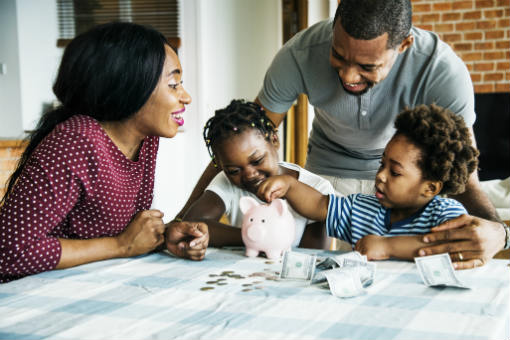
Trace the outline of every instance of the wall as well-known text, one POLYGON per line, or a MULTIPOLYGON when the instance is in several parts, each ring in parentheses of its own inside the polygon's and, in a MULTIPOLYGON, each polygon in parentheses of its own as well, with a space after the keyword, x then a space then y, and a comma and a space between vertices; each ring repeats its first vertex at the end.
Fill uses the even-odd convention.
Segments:
POLYGON ((16 0, 1 0, 0 5, 0 43, 0 63, 4 64, 6 69, 5 74, 0 74, 0 102, 1 106, 0 113, 0 137, 12 137, 19 138, 22 134, 21 100, 20 91, 20 80, 17 27, 16 6, 16 0))
POLYGON ((451 1, 417 0, 412 0, 413 10, 413 21, 416 26, 436 32, 444 41, 448 43, 463 60, 469 69, 476 93, 510 92, 510 0, 473 0, 451 1))
POLYGON ((194 100, 185 113, 185 124, 182 132, 172 139, 162 139, 157 162, 155 192, 153 207, 162 210, 165 214, 165 221, 172 219, 184 204, 210 159, 202 137, 202 129, 209 117, 213 115, 215 110, 225 106, 234 98, 254 99, 258 93, 265 73, 274 55, 281 45, 281 2, 273 0, 186 0, 181 3, 182 22, 182 45, 178 52, 182 64, 184 85, 194 100))
POLYGON ((17 23, 19 43, 19 53, 21 88, 21 103, 23 130, 33 130, 43 111, 44 107, 53 101, 55 97, 52 91, 52 87, 63 50, 55 45, 58 37, 58 28, 56 0, 19 0, 16 2, 17 8, 17 23))

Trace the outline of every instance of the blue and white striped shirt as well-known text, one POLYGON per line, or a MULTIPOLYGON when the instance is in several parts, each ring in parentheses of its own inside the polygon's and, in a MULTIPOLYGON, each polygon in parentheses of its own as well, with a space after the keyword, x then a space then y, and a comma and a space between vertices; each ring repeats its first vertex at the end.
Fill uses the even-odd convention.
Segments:
POLYGON ((374 195, 357 194, 353 194, 346 197, 330 194, 329 198, 328 213, 326 221, 326 225, 328 236, 338 238, 355 245, 358 240, 367 235, 371 234, 383 236, 412 235, 416 235, 428 233, 432 227, 436 226, 448 220, 467 213, 462 204, 453 199, 436 196, 424 207, 419 211, 410 217, 392 224, 390 224, 390 214, 391 210, 382 206, 374 195))

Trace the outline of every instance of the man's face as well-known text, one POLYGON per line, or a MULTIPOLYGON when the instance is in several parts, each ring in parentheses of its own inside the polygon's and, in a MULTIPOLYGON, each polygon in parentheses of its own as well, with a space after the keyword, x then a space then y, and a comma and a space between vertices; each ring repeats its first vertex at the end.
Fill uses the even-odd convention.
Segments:
POLYGON ((373 86, 387 77, 399 53, 404 51, 408 46, 405 41, 394 49, 387 49, 388 34, 386 33, 372 40, 358 40, 353 38, 346 33, 338 19, 334 27, 332 46, 330 53, 330 64, 337 72, 341 83, 344 89, 349 93, 355 95, 360 95, 366 92, 373 86))

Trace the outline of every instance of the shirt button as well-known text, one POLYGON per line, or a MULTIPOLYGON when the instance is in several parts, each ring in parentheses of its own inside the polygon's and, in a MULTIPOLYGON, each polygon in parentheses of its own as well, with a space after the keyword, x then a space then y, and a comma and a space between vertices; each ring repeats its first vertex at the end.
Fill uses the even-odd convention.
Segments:
POLYGON ((361 112, 362 116, 365 116, 367 113, 368 112, 364 110, 361 112))

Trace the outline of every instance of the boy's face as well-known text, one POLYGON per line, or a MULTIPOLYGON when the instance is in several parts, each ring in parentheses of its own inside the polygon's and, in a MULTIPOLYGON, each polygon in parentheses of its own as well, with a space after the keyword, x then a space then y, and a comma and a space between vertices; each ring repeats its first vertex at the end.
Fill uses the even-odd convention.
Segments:
POLYGON ((421 156, 421 151, 403 135, 395 135, 387 145, 383 154, 380 167, 375 178, 376 196, 380 203, 387 208, 408 210, 416 210, 420 208, 430 200, 429 187, 430 181, 422 179, 422 172, 419 168, 417 163, 421 156))
POLYGON ((233 184, 240 188, 256 194, 259 185, 267 178, 278 174, 279 172, 277 148, 278 150, 278 138, 273 138, 269 143, 257 129, 248 129, 239 134, 230 137, 216 148, 216 157, 218 162, 231 182, 233 184))

